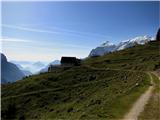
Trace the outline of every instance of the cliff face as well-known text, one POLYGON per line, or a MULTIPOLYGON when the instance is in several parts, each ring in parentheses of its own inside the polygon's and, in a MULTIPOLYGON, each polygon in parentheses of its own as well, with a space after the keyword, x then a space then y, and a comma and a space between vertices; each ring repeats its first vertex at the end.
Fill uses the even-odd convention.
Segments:
POLYGON ((16 80, 20 80, 21 79, 25 76, 21 70, 14 64, 10 62, 8 62, 6 56, 5 55, 1 53, 1 83, 4 84, 10 82, 15 82, 16 80))

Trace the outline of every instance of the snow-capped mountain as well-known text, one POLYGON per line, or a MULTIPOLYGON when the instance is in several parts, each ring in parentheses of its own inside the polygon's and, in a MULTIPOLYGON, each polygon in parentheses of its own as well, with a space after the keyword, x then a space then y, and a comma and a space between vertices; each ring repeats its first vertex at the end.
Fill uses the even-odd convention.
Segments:
POLYGON ((148 36, 138 36, 140 37, 135 37, 135 38, 120 42, 117 46, 116 48, 117 52, 119 50, 123 50, 123 49, 131 47, 136 45, 137 44, 141 45, 145 44, 150 41, 153 40, 154 40, 154 39, 148 36))
POLYGON ((96 48, 91 51, 89 56, 99 56, 100 54, 100 56, 105 54, 106 53, 113 52, 115 49, 116 47, 117 46, 111 43, 110 44, 108 40, 107 42, 103 43, 103 44, 96 48))
POLYGON ((150 41, 154 40, 154 38, 147 36, 138 36, 140 37, 135 37, 135 38, 124 41, 121 42, 116 45, 117 44, 112 44, 108 42, 108 41, 99 46, 91 51, 89 55, 90 56, 101 56, 110 52, 112 52, 122 50, 127 48, 132 47, 138 44, 141 45, 142 45, 150 41))

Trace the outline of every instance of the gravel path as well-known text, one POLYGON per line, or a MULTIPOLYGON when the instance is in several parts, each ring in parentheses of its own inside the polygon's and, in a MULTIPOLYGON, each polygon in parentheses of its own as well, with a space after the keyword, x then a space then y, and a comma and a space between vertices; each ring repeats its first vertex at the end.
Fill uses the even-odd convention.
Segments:
MULTIPOLYGON (((144 109, 144 107, 147 103, 152 94, 153 88, 154 88, 153 85, 149 87, 145 93, 140 96, 140 97, 134 104, 130 111, 125 115, 124 120, 137 120, 139 115, 144 109)), ((151 81, 152 85, 153 83, 153 79, 150 73, 148 73, 150 77, 151 81)))

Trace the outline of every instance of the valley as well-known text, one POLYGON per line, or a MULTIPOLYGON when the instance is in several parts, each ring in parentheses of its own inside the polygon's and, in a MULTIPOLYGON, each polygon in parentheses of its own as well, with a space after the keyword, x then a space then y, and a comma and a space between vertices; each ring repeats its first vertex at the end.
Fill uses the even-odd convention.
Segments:
POLYGON ((42 73, 38 75, 33 75, 11 84, 2 85, 2 118, 5 119, 10 118, 8 117, 19 119, 75 119, 123 119, 141 95, 152 86, 151 81, 151 76, 147 72, 158 70, 160 66, 159 65, 159 61, 160 57, 158 52, 160 43, 157 41, 152 41, 147 44, 143 45, 139 45, 123 50, 107 54, 103 56, 87 58, 86 60, 83 60, 80 66, 75 66, 69 69, 65 70, 48 72, 42 73), (8 111, 15 111, 14 113, 8 111))
POLYGON ((1 6, 2 10, 1 15, 2 21, 0 25, 1 29, 0 41, 1 45, 0 53, 1 65, 1 120, 160 120, 160 25, 159 23, 160 1, 92 1, 82 0, 78 1, 58 0, 42 0, 38 1, 26 0, 1 0, 1 6))

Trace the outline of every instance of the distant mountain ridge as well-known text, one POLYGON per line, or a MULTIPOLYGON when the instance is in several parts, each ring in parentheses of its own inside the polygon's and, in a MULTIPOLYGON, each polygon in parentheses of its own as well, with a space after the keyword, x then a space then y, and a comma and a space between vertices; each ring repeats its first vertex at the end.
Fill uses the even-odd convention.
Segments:
POLYGON ((40 70, 46 66, 47 65, 43 62, 38 61, 38 62, 24 61, 10 61, 13 62, 15 64, 22 70, 27 74, 25 75, 30 75, 32 73, 33 74, 37 74, 40 70))
POLYGON ((60 64, 60 61, 59 60, 55 60, 49 63, 49 62, 38 61, 36 62, 30 61, 10 61, 17 65, 18 68, 22 71, 23 71, 23 72, 26 76, 34 74, 37 74, 43 72, 47 72, 48 71, 48 67, 51 65, 56 65, 60 64))
POLYGON ((37 62, 36 62, 24 68, 25 70, 29 70, 30 71, 34 74, 38 73, 41 69, 45 67, 45 64, 39 61, 37 62))
POLYGON ((59 65, 60 63, 60 61, 58 60, 54 60, 54 61, 50 63, 44 68, 40 70, 40 73, 47 72, 48 71, 48 67, 51 65, 59 65))
POLYGON ((16 65, 24 74, 26 76, 32 75, 32 74, 29 70, 25 70, 20 64, 16 64, 16 65))
POLYGON ((23 78, 24 77, 25 77, 24 73, 14 64, 10 62, 8 62, 6 56, 4 54, 0 53, 1 55, 1 83, 4 84, 10 82, 14 82, 23 78))
POLYGON ((121 42, 116 45, 116 44, 109 43, 109 41, 106 42, 99 46, 94 49, 92 49, 89 55, 90 56, 101 56, 107 53, 121 50, 131 47, 132 47, 138 44, 141 45, 142 45, 150 41, 154 40, 153 38, 145 35, 146 36, 139 36, 132 39, 131 39, 124 41, 121 42))

